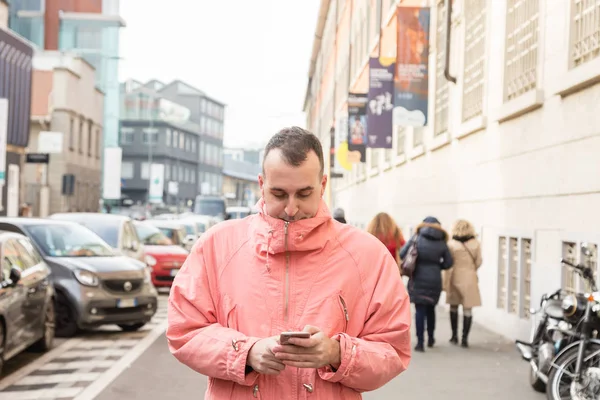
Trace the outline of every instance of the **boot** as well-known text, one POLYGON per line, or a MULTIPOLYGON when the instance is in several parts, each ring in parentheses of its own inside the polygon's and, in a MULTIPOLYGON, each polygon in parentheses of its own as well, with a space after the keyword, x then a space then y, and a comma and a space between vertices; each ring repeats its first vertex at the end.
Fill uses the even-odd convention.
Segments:
POLYGON ((461 346, 464 348, 468 348, 468 336, 471 328, 472 322, 472 316, 464 316, 463 321, 463 328, 462 341, 461 346))
POLYGON ((450 340, 450 343, 457 345, 458 343, 458 338, 457 334, 458 330, 458 312, 456 311, 450 311, 450 319, 452 332, 452 336, 450 340))

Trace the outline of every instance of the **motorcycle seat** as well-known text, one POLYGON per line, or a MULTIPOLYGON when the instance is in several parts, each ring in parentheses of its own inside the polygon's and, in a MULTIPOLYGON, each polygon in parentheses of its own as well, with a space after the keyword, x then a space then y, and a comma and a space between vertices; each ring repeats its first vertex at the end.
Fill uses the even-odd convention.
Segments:
POLYGON ((562 306, 562 301, 560 300, 550 299, 547 303, 545 307, 545 313, 551 318, 558 319, 562 320, 564 317, 562 306))

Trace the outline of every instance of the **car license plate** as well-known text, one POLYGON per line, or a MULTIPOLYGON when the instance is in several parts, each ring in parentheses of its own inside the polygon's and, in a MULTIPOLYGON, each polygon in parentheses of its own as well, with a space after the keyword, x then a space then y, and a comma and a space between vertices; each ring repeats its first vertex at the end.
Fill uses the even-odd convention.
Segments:
POLYGON ((172 269, 170 270, 170 274, 172 277, 176 276, 177 272, 178 274, 179 269, 172 269))
POLYGON ((117 300, 117 308, 129 308, 136 307, 137 305, 137 299, 135 298, 131 298, 129 299, 121 299, 117 300))

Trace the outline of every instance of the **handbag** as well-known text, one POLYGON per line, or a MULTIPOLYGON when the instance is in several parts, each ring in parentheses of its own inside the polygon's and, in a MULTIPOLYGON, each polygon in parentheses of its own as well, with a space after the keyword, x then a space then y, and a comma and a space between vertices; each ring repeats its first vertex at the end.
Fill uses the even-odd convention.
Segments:
POLYGON ((414 237, 410 245, 404 258, 401 263, 401 276, 407 276, 412 278, 416 268, 416 264, 418 256, 417 245, 417 237, 414 237))

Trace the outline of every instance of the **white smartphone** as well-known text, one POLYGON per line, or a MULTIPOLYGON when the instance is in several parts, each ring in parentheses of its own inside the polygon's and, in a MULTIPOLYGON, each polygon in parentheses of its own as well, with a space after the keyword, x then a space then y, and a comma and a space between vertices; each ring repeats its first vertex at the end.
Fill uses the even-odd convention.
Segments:
POLYGON ((288 343, 288 340, 293 337, 298 338, 310 338, 311 334, 307 332, 282 332, 280 335, 280 344, 284 344, 288 343))

